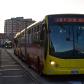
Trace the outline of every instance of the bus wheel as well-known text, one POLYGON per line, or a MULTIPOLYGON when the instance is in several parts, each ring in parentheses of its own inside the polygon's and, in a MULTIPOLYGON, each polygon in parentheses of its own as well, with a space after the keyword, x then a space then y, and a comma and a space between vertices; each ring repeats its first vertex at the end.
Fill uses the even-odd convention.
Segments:
POLYGON ((30 59, 29 54, 27 54, 27 58, 26 62, 30 68, 31 63, 30 59))
POLYGON ((26 57, 22 54, 21 58, 22 60, 22 61, 26 62, 26 57))

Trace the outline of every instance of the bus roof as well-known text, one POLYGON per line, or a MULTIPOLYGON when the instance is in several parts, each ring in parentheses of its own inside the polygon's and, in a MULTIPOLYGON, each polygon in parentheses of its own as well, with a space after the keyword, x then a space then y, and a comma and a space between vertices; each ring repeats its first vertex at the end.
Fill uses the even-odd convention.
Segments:
POLYGON ((40 23, 41 21, 37 22, 36 22, 28 26, 26 29, 28 29, 35 25, 40 23))
POLYGON ((30 25, 26 28, 16 34, 14 38, 16 38, 23 34, 24 34, 25 31, 37 24, 40 24, 40 20, 39 22, 36 22, 30 25))
MULTIPOLYGON (((84 14, 51 14, 49 15, 44 16, 47 17, 53 17, 51 16, 60 17, 75 17, 80 18, 78 17, 84 18, 84 14)), ((23 34, 24 34, 25 31, 37 24, 40 24, 42 22, 40 21, 38 22, 36 22, 30 25, 26 28, 16 34, 14 38, 16 38, 23 34)))
POLYGON ((76 17, 84 17, 84 14, 49 14, 51 15, 46 15, 46 17, 51 16, 61 16, 59 17, 63 16, 67 16, 76 17))

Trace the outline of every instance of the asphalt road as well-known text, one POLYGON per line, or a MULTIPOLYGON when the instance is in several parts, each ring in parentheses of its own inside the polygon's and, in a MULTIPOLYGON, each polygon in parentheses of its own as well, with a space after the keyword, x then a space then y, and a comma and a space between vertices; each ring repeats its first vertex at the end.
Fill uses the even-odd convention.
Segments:
POLYGON ((13 59, 7 51, 7 50, 4 49, 0 49, 0 84, 40 84, 40 82, 33 77, 30 73, 31 72, 27 72, 15 59, 13 59))
POLYGON ((31 69, 29 69, 25 63, 21 62, 21 60, 19 60, 15 55, 14 57, 13 50, 14 49, 0 49, 0 68, 1 66, 0 71, 0 84, 84 84, 84 78, 83 76, 77 77, 72 76, 74 77, 65 77, 51 76, 53 77, 47 76, 39 76, 36 72, 31 69))

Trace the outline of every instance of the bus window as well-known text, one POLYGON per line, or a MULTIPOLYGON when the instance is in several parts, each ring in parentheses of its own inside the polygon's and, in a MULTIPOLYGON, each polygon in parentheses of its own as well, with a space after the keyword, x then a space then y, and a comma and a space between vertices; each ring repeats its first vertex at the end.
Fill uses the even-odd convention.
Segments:
POLYGON ((40 40, 44 40, 44 31, 42 30, 40 34, 40 40))
POLYGON ((44 40, 44 28, 43 30, 44 26, 42 25, 41 24, 40 35, 40 40, 44 40))

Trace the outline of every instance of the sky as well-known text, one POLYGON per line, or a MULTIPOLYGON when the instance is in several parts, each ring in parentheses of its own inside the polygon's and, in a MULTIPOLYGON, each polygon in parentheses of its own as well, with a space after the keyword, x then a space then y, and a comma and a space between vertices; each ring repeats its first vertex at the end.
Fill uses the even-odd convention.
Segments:
POLYGON ((70 13, 84 14, 84 0, 0 0, 0 33, 3 33, 4 31, 4 21, 7 19, 9 19, 13 17, 17 17, 32 18, 34 20, 39 21, 43 19, 46 15, 51 14, 63 14, 67 13, 70 14, 68 13, 72 14, 70 13))

